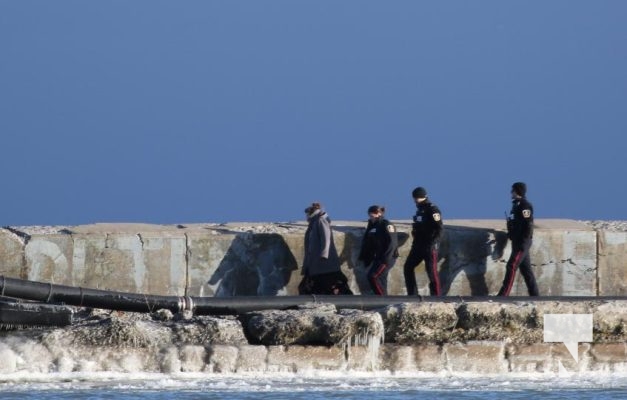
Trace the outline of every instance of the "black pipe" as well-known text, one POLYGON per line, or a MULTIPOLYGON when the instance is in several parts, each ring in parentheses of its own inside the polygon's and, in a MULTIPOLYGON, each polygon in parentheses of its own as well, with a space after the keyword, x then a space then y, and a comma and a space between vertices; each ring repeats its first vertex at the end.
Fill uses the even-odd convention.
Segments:
POLYGON ((168 296, 147 295, 68 286, 17 279, 0 276, 0 295, 10 297, 37 301, 47 303, 58 303, 82 307, 100 308, 123 311, 146 312, 153 312, 159 309, 168 309, 175 313, 184 310, 188 301, 184 298, 168 296))
POLYGON ((432 302, 456 303, 473 302, 513 303, 522 302, 544 302, 553 301, 570 302, 627 300, 627 296, 554 296, 534 297, 450 296, 435 297, 409 296, 378 296, 370 295, 342 296, 320 295, 294 296, 251 296, 217 297, 162 296, 101 290, 30 281, 0 276, 0 296, 5 296, 48 303, 60 303, 74 306, 138 312, 153 312, 160 309, 167 309, 175 313, 192 309, 196 315, 238 315, 248 312, 275 309, 290 309, 310 303, 327 303, 335 305, 339 309, 348 309, 371 310, 394 304, 432 302))
POLYGON ((68 307, 36 303, 19 303, 0 296, 0 329, 8 329, 25 327, 42 326, 66 326, 72 324, 72 310, 68 307))

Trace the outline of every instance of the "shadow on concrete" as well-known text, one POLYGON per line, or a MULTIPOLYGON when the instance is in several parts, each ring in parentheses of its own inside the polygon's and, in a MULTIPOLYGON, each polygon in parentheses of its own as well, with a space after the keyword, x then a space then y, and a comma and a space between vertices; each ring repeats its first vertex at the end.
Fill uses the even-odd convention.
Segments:
MULTIPOLYGON (((468 281, 471 296, 484 296, 489 295, 490 289, 487 284, 485 276, 487 269, 487 259, 497 260, 501 259, 508 240, 505 232, 482 228, 475 228, 464 226, 449 226, 445 230, 446 240, 443 241, 439 254, 439 261, 444 258, 444 262, 440 266, 439 274, 443 295, 448 294, 454 281, 460 273, 464 273, 468 281), (468 233, 470 237, 459 240, 454 236, 461 235, 455 231, 468 233)), ((491 288, 494 290, 499 288, 491 288)))
POLYGON ((215 297, 225 297, 247 295, 253 295, 274 296, 287 285, 294 270, 298 269, 298 263, 281 234, 270 233, 266 234, 239 233, 237 234, 215 272, 207 283, 213 285, 219 284, 215 292, 215 297))

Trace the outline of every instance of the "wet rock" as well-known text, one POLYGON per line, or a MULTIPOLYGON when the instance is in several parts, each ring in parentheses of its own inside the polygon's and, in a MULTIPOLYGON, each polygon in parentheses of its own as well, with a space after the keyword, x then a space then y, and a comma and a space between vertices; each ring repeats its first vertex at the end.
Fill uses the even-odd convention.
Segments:
POLYGON ((161 309, 152 314, 152 319, 159 321, 169 321, 173 319, 174 318, 174 314, 170 310, 166 309, 161 309))
POLYGON ((183 321, 172 325, 172 329, 174 336, 174 342, 179 343, 200 344, 205 345, 216 344, 235 345, 248 343, 241 324, 237 319, 230 317, 221 318, 200 316, 188 321, 183 321))
POLYGON ((455 303, 406 303, 398 305, 391 305, 380 311, 385 325, 385 341, 388 343, 409 344, 440 343, 449 341, 454 332, 458 320, 455 303))
POLYGON ((542 341, 542 319, 538 314, 535 306, 530 304, 514 304, 490 303, 465 303, 460 305, 457 311, 459 319, 457 340, 463 341, 474 340, 483 340, 492 341, 504 340, 514 343, 533 343, 542 341))
POLYGON ((108 314, 87 315, 85 319, 75 321, 74 326, 66 328, 43 332, 42 341, 52 348, 71 346, 97 346, 143 348, 159 348, 174 344, 200 345, 219 344, 238 344, 247 343, 241 324, 238 320, 232 317, 221 318, 200 316, 178 322, 174 320, 164 321, 156 321, 148 314, 112 312, 108 314))
POLYGON ((193 319, 194 315, 192 311, 190 310, 184 310, 175 314, 173 318, 176 321, 188 321, 193 319))
POLYGON ((601 342, 622 341, 627 335, 627 301, 615 301, 607 303, 601 304, 595 309, 593 322, 595 335, 595 342, 601 342))
POLYGON ((363 344, 369 340, 381 340, 384 331, 383 322, 380 315, 374 312, 351 310, 343 310, 338 313, 333 305, 324 305, 314 306, 310 305, 297 310, 272 310, 248 313, 242 317, 247 335, 251 343, 270 345, 291 345, 295 344, 328 345, 337 345, 354 343, 363 344))
POLYGON ((99 315, 98 319, 79 322, 72 329, 56 330, 53 336, 49 336, 47 340, 62 340, 75 345, 91 345, 121 347, 150 347, 159 346, 171 342, 171 332, 165 325, 153 322, 151 317, 147 314, 112 312, 107 319, 99 315))

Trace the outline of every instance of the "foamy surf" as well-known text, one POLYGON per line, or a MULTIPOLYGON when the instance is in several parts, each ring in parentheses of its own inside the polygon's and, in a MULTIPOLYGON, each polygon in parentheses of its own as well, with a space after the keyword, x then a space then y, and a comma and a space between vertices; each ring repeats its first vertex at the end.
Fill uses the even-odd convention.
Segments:
POLYGON ((627 389, 627 376, 621 373, 606 373, 594 372, 578 373, 565 377, 555 374, 520 373, 504 375, 482 375, 466 373, 392 373, 388 371, 363 372, 311 371, 298 373, 242 373, 234 374, 188 373, 165 374, 157 373, 113 373, 109 372, 89 373, 24 373, 4 374, 0 376, 0 387, 3 391, 59 391, 95 390, 105 388, 112 390, 155 390, 178 391, 182 390, 203 391, 258 392, 309 392, 360 391, 488 391, 502 392, 528 390, 545 391, 579 389, 627 389))

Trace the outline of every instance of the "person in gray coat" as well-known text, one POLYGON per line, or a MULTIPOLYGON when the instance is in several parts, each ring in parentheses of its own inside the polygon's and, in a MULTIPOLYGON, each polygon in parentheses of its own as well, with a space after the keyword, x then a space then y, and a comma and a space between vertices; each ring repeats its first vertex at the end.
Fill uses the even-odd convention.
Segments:
POLYGON ((304 247, 303 273, 304 277, 299 286, 299 294, 352 294, 347 282, 346 276, 342 273, 338 253, 334 243, 330 219, 319 203, 312 203, 305 211, 308 223, 308 227, 305 234, 304 247))

